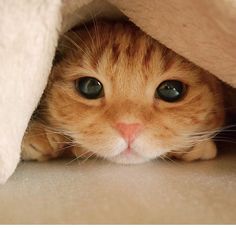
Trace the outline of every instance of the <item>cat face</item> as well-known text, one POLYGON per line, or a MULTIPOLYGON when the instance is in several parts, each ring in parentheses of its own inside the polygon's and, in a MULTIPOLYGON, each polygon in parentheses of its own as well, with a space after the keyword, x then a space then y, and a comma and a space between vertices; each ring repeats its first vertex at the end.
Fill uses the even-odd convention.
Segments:
POLYGON ((195 145, 199 140, 203 140, 202 134, 207 133, 205 137, 210 137, 208 133, 222 125, 224 117, 220 83, 215 77, 207 73, 163 46, 145 34, 133 25, 127 22, 123 23, 102 22, 92 25, 69 32, 60 44, 63 55, 61 61, 55 65, 52 71, 49 84, 43 102, 47 112, 47 119, 52 126, 63 131, 67 135, 80 147, 97 155, 119 163, 140 163, 157 157, 166 153, 187 150, 195 145), (197 137, 201 134, 201 139, 197 137))

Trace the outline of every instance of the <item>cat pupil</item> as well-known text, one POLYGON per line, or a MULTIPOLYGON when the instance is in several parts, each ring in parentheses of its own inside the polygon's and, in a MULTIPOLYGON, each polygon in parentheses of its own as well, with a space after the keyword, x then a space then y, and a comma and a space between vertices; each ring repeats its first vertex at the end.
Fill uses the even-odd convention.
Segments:
POLYGON ((184 86, 182 82, 175 80, 166 80, 160 84, 156 90, 155 97, 163 100, 169 102, 174 102, 179 100, 183 96, 184 92, 184 86))
POLYGON ((103 95, 102 90, 103 92, 103 86, 101 82, 95 78, 91 77, 83 77, 81 78, 76 80, 75 83, 76 90, 84 97, 88 99, 96 99, 102 97, 103 95))

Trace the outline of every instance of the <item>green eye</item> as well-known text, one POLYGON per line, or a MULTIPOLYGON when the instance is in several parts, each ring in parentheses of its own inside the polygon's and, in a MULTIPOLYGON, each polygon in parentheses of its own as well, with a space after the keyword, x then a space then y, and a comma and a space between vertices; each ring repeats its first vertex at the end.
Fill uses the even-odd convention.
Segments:
POLYGON ((77 79, 75 82, 75 87, 78 92, 84 97, 88 99, 97 99, 104 96, 103 87, 102 83, 98 80, 96 78, 90 77, 84 77, 77 79))
POLYGON ((155 98, 159 98, 167 102, 174 102, 178 101, 182 98, 185 93, 185 86, 181 81, 175 80, 167 80, 163 82, 157 87, 157 88, 155 92, 155 98))

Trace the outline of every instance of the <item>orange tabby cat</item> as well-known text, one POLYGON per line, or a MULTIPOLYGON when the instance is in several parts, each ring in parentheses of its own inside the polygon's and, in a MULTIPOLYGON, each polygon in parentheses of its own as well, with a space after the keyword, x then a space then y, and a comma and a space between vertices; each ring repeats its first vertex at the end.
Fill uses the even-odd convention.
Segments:
POLYGON ((223 101, 221 87, 221 83, 212 75, 204 71, 160 44, 129 22, 109 22, 101 21, 94 24, 78 27, 67 33, 59 44, 60 60, 54 64, 47 87, 37 111, 29 125, 22 144, 22 158, 26 160, 30 159, 41 160, 57 157, 68 150, 78 157, 95 155, 119 163, 141 163, 158 157, 171 156, 188 161, 199 159, 210 159, 216 156, 217 150, 212 138, 216 130, 220 128, 224 121, 223 101))

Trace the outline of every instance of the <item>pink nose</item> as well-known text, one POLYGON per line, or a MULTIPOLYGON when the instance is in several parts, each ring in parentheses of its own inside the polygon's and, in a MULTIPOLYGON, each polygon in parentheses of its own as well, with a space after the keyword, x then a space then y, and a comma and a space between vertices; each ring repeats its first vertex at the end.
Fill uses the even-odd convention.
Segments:
POLYGON ((117 123, 116 126, 116 128, 122 136, 128 143, 132 143, 137 135, 141 130, 142 129, 142 125, 138 123, 129 124, 123 123, 117 123))

